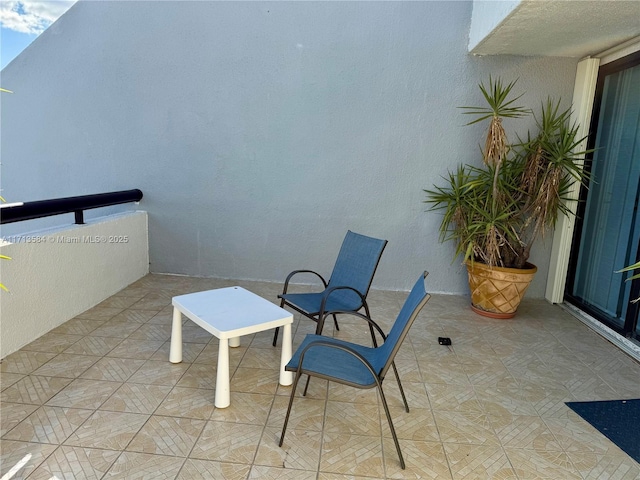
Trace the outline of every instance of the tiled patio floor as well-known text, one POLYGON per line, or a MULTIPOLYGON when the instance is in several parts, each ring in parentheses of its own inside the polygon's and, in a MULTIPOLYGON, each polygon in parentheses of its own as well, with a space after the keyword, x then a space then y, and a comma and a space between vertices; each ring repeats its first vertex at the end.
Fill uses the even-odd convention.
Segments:
MULTIPOLYGON (((471 313, 465 298, 435 295, 419 316, 396 360, 412 410, 405 414, 392 375, 385 384, 408 469, 401 470, 376 392, 342 387, 313 379, 307 398, 297 398, 283 448, 277 445, 291 387, 278 386, 279 348, 271 348, 272 331, 243 338, 241 348, 231 349, 232 395, 230 408, 217 409, 213 407, 217 340, 187 320, 183 330, 184 362, 176 365, 168 363, 172 295, 238 284, 275 302, 281 285, 255 282, 238 282, 170 276, 150 275, 4 359, 1 366, 1 477, 5 478, 56 479, 106 478, 149 479, 328 479, 347 478, 503 479, 640 479, 640 466, 564 405, 564 401, 640 398, 640 365, 558 307, 539 301, 525 300, 515 320, 488 320, 471 313), (452 347, 437 344, 437 336, 451 336, 452 347), (12 477, 6 474, 24 458, 26 463, 12 477)), ((373 290, 369 296, 375 320, 394 320, 406 294, 373 290)), ((343 319, 338 336, 367 343, 368 330, 356 321, 343 319)), ((294 318, 294 348, 316 326, 311 321, 294 318)), ((327 324, 324 334, 335 334, 327 324)))

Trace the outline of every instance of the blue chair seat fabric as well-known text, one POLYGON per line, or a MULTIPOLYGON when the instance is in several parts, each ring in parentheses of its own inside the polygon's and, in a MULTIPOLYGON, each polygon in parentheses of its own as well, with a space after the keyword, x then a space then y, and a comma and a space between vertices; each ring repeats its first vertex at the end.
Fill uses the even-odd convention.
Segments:
POLYGON ((360 354, 369 364, 375 373, 379 374, 384 365, 385 358, 381 355, 380 349, 360 345, 338 339, 312 334, 308 334, 303 341, 285 368, 289 371, 297 371, 302 353, 305 351, 302 368, 302 372, 321 377, 340 379, 345 383, 357 385, 361 388, 371 388, 376 386, 376 379, 362 361, 348 352, 335 347, 346 347, 360 354), (312 345, 307 349, 309 345, 315 343, 317 345, 312 345))

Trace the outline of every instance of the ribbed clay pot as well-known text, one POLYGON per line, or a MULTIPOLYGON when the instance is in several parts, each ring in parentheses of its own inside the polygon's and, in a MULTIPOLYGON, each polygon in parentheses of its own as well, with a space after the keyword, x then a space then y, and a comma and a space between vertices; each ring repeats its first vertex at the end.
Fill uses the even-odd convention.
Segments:
POLYGON ((523 269, 496 267, 489 267, 485 264, 475 261, 474 263, 466 262, 468 273, 472 308, 476 313, 491 318, 506 319, 513 318, 520 303, 537 270, 535 265, 527 263, 527 268, 523 269))

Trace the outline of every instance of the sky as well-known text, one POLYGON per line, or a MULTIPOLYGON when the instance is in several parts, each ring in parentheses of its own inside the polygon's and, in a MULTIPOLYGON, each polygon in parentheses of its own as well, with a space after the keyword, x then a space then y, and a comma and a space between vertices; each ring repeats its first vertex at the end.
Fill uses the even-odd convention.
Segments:
POLYGON ((5 67, 9 63, 32 42, 41 33, 74 4, 77 0, 0 0, 0 69, 5 67))

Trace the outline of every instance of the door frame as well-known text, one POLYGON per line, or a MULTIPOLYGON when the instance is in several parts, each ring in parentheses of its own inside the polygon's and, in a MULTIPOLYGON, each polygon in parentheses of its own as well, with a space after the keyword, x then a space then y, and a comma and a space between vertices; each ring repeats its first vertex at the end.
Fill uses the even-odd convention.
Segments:
MULTIPOLYGON (((573 97, 573 109, 571 120, 579 125, 578 138, 588 136, 590 128, 593 110, 598 74, 600 67, 636 52, 640 52, 640 37, 639 37, 594 56, 586 58, 580 61, 577 66, 573 97)), ((545 296, 550 303, 563 303, 564 295, 569 267, 569 260, 575 226, 575 215, 567 216, 562 214, 558 219, 554 233, 545 296)), ((580 184, 574 184, 569 195, 572 200, 571 209, 575 213, 580 191, 580 184)), ((578 150, 586 150, 587 139, 585 140, 578 150)))

